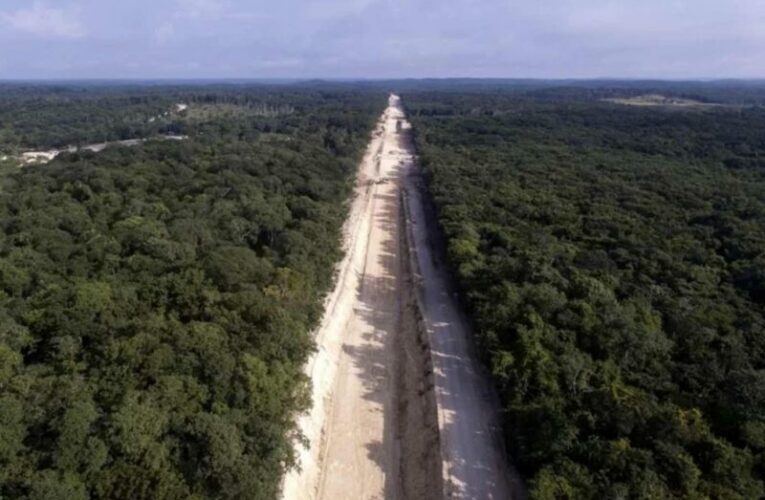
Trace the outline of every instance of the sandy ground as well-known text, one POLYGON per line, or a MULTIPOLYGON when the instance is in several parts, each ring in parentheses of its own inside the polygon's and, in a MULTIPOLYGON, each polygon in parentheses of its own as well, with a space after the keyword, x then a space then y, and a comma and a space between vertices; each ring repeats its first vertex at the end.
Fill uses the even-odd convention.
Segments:
MULTIPOLYGON (((461 308, 454 285, 445 269, 443 251, 444 245, 435 229, 437 222, 427 199, 424 183, 418 167, 414 165, 409 175, 405 177, 405 197, 409 236, 418 298, 428 336, 433 369, 445 498, 480 499, 510 499, 525 498, 524 488, 518 474, 508 462, 499 419, 499 403, 488 378, 474 351, 469 324, 461 308)), ((409 122, 404 122, 404 131, 410 128, 409 122)), ((407 150, 414 152, 413 145, 407 144, 407 150)))
POLYGON ((313 386, 313 408, 298 422, 309 446, 301 449, 300 468, 286 475, 283 485, 283 499, 435 499, 447 497, 472 499, 515 498, 512 472, 506 461, 496 417, 496 401, 477 365, 468 340, 469 333, 427 227, 427 208, 409 131, 398 96, 391 96, 390 104, 377 126, 359 171, 356 192, 344 230, 346 255, 340 264, 336 286, 327 301, 325 316, 316 334, 318 351, 305 367, 313 386))
POLYGON ((428 335, 434 375, 443 480, 445 498, 478 499, 512 499, 525 498, 524 488, 518 474, 508 463, 499 418, 499 403, 488 379, 474 352, 469 325, 461 310, 454 286, 444 271, 443 257, 438 250, 437 236, 427 229, 436 223, 422 195, 423 187, 421 178, 416 175, 407 179, 406 200, 412 223, 411 238, 416 260, 418 293, 428 335))
POLYGON ((675 97, 670 97, 659 94, 649 94, 637 96, 620 98, 606 98, 602 101, 625 105, 648 107, 683 108, 702 108, 725 107, 724 105, 715 103, 708 103, 695 100, 675 97))
POLYGON ((283 486, 283 497, 287 500, 323 498, 383 498, 387 471, 392 469, 396 453, 385 427, 385 414, 390 414, 392 375, 389 364, 393 357, 387 335, 394 327, 397 304, 395 295, 397 264, 393 254, 395 211, 391 184, 376 183, 391 163, 383 160, 384 139, 388 132, 387 110, 377 127, 359 170, 355 195, 344 230, 346 255, 340 265, 336 287, 328 299, 325 315, 316 334, 318 351, 307 364, 307 373, 312 383, 313 408, 298 422, 309 446, 300 451, 300 468, 286 475, 283 486))
POLYGON ((394 473, 397 469, 398 449, 393 432, 396 393, 394 336, 398 325, 399 305, 396 292, 400 287, 400 272, 397 243, 398 181, 395 177, 394 162, 390 155, 390 117, 385 123, 381 157, 370 176, 372 181, 369 205, 370 219, 366 255, 356 272, 360 273, 360 282, 355 292, 353 311, 345 327, 346 331, 324 446, 325 454, 319 488, 319 498, 327 499, 350 498, 384 498, 385 493, 396 490, 394 473))
POLYGON ((90 144, 78 147, 74 146, 70 146, 60 149, 53 149, 45 151, 30 151, 22 153, 19 157, 23 165, 34 163, 47 163, 51 161, 59 155, 65 152, 73 153, 79 151, 85 151, 100 152, 113 145, 118 145, 130 147, 144 143, 150 140, 185 140, 189 137, 185 135, 162 135, 147 139, 144 138, 113 141, 109 142, 90 144))

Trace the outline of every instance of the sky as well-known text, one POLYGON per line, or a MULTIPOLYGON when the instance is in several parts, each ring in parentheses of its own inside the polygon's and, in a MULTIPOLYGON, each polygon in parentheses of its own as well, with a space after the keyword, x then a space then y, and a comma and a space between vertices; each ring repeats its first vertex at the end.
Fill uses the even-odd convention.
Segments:
POLYGON ((0 79, 143 78, 365 78, 478 77, 539 78, 765 78, 765 0, 249 0, 0 0, 0 79))

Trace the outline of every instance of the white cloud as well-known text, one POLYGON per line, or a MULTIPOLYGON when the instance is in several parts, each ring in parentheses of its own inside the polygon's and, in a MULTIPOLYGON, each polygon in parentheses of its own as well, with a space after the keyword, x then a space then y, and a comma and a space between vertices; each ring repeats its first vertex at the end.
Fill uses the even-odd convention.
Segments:
POLYGON ((8 13, 0 13, 0 21, 17 31, 31 34, 42 37, 67 38, 79 38, 85 34, 84 28, 72 14, 60 9, 48 7, 44 4, 36 1, 31 7, 21 9, 8 13))
POLYGON ((181 9, 182 13, 187 16, 197 18, 218 18, 224 10, 224 6, 222 0, 176 0, 181 9))
POLYGON ((176 33, 174 23, 166 22, 159 26, 154 33, 154 37, 157 42, 161 43, 165 43, 171 40, 176 33))
POLYGON ((320 2, 310 3, 300 8, 300 14, 312 19, 321 20, 340 18, 347 16, 357 16, 363 14, 371 7, 379 3, 379 0, 324 0, 320 2))

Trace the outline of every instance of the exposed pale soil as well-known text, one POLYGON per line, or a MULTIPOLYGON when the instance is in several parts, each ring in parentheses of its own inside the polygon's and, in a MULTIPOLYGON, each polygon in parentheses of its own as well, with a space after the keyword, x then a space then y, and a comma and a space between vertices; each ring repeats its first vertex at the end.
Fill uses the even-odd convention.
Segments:
POLYGON ((374 133, 358 173, 356 192, 344 230, 346 256, 339 265, 336 287, 327 299, 325 315, 316 333, 317 351, 305 368, 313 386, 313 407, 298 423, 309 445, 300 449, 300 469, 288 472, 283 484, 283 499, 436 499, 443 498, 500 499, 521 497, 520 483, 506 461, 497 420, 495 397, 471 350, 469 331, 440 258, 425 198, 408 126, 398 96, 393 96, 374 133))

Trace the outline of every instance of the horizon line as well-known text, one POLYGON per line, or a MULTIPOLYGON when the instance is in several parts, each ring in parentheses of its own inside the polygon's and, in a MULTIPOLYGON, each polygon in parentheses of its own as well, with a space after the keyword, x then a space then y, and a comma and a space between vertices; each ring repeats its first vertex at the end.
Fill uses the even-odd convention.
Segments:
POLYGON ((30 78, 22 77, 0 77, 0 83, 55 82, 334 82, 347 83, 411 81, 500 81, 523 82, 588 82, 592 81, 637 82, 693 82, 702 83, 725 82, 765 82, 765 76, 759 77, 691 77, 679 78, 606 76, 592 77, 537 77, 451 76, 444 77, 436 76, 414 77, 216 77, 211 77, 34 77, 30 78))

